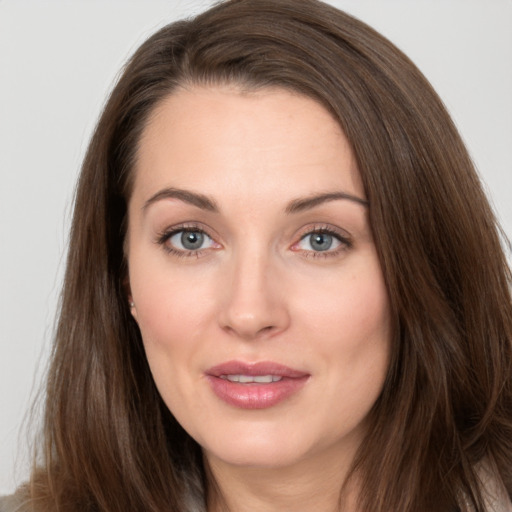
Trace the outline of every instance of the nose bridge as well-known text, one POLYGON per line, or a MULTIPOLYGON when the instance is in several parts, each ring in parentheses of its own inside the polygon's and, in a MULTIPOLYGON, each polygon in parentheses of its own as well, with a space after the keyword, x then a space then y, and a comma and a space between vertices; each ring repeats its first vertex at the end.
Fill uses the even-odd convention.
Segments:
POLYGON ((284 329, 288 322, 288 313, 279 281, 275 258, 270 250, 257 243, 252 243, 236 250, 230 262, 229 283, 226 283, 226 298, 220 319, 223 328, 232 332, 245 339, 255 338, 265 333, 269 334, 284 329))

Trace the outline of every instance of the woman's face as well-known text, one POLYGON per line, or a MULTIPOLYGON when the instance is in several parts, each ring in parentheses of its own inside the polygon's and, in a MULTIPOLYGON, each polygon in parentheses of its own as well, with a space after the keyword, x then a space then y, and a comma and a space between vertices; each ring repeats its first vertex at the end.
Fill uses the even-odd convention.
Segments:
POLYGON ((388 298, 368 219, 368 208, 354 157, 341 129, 325 109, 312 99, 275 88, 245 94, 232 86, 177 90, 156 109, 141 139, 130 205, 127 252, 132 313, 139 325, 151 371, 161 396, 175 417, 204 450, 211 463, 274 467, 353 454, 365 431, 365 419, 381 391, 388 366, 390 347, 390 326, 388 298))

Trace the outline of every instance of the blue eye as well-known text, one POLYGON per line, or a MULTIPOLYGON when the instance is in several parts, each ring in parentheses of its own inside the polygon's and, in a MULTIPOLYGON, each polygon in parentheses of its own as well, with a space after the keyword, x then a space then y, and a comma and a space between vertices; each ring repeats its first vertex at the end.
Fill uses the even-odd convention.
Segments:
POLYGON ((315 233, 308 236, 309 244, 313 250, 318 251, 324 251, 328 250, 332 248, 333 242, 336 242, 333 236, 326 233, 315 233))
POLYGON ((296 247, 301 250, 305 251, 320 252, 333 252, 337 249, 344 243, 348 245, 345 240, 342 241, 339 236, 325 232, 319 231, 321 232, 313 232, 308 234, 301 238, 296 247))
POLYGON ((171 235, 168 239, 168 243, 175 249, 182 251, 196 251, 212 247, 213 241, 206 233, 196 230, 180 230, 171 235))

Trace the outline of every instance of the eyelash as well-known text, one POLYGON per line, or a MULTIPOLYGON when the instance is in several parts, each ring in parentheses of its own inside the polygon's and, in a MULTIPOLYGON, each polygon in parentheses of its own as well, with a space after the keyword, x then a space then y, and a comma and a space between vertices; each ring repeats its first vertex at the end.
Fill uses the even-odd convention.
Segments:
POLYGON ((162 232, 157 235, 156 243, 162 246, 166 252, 180 258, 193 257, 199 258, 204 254, 205 250, 183 250, 177 249, 167 243, 173 236, 181 232, 196 233, 201 233, 213 240, 213 238, 200 226, 193 224, 186 224, 162 232))
MULTIPOLYGON (((302 252, 303 257, 310 258, 326 258, 338 256, 340 253, 352 248, 353 244, 349 237, 341 235, 338 231, 324 225, 306 229, 300 236, 299 240, 292 245, 292 247, 297 245, 308 236, 316 234, 324 234, 334 237, 341 245, 334 250, 319 251, 295 249, 291 249, 297 252, 302 252)), ((183 250, 177 249, 166 243, 175 235, 182 232, 197 233, 201 233, 213 240, 213 238, 200 226, 193 224, 186 224, 162 232, 157 235, 156 243, 162 246, 166 252, 180 258, 187 257, 194 257, 198 258, 204 255, 206 249, 192 250, 183 250)))
POLYGON ((334 229, 324 225, 318 225, 311 228, 307 228, 300 236, 298 242, 294 243, 292 247, 296 246, 307 237, 316 234, 324 234, 329 235, 336 239, 340 243, 339 247, 333 250, 319 251, 302 251, 299 249, 295 250, 298 252, 301 251, 304 258, 327 258, 339 256, 343 252, 353 247, 352 241, 350 238, 334 229))

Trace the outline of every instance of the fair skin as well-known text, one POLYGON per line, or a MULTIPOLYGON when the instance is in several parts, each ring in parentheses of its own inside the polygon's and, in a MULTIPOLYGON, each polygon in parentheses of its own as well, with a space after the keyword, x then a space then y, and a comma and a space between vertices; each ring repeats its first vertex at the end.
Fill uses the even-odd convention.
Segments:
MULTIPOLYGON (((231 511, 336 510, 341 484, 365 432, 365 421, 381 390, 388 367, 390 344, 389 302, 368 219, 368 207, 353 154, 339 126, 322 106, 308 98, 275 88, 246 93, 231 85, 205 88, 195 87, 176 91, 157 107, 142 135, 129 210, 127 249, 131 310, 139 326, 151 371, 164 401, 187 432, 200 444, 214 479, 231 511)), ((221 510, 218 500, 210 496, 210 511, 221 510)))

